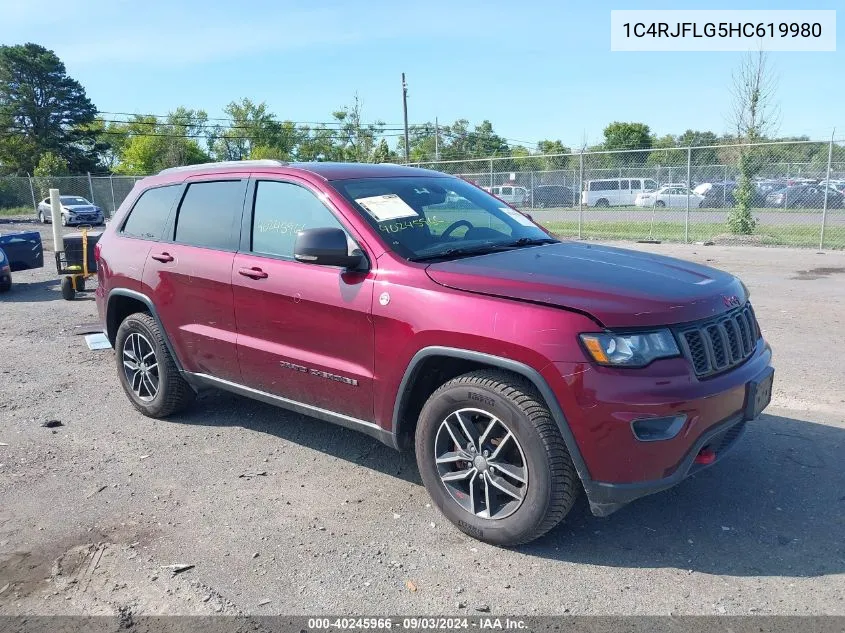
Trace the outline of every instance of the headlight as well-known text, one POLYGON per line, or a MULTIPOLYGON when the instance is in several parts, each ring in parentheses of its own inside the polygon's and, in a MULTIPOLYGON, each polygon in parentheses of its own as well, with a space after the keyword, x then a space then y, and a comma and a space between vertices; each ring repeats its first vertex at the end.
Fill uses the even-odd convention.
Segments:
POLYGON ((647 365, 657 359, 679 356, 680 352, 673 336, 669 330, 626 334, 617 334, 609 332, 580 334, 580 338, 590 357, 598 364, 609 366, 640 367, 647 365))

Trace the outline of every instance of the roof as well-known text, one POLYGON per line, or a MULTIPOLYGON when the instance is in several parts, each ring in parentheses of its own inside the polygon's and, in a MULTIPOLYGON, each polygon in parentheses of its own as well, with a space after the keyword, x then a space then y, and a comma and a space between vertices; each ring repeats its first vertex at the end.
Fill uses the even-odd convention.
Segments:
POLYGON ((435 177, 443 174, 431 170, 394 164, 350 163, 326 162, 306 162, 304 163, 293 163, 289 166, 292 168, 305 170, 320 176, 328 180, 340 180, 358 178, 385 177, 420 176, 435 177))
POLYGON ((358 178, 420 176, 432 177, 442 175, 435 171, 402 165, 391 164, 315 162, 288 163, 276 160, 246 160, 244 161, 235 161, 215 162, 175 167, 162 170, 158 175, 169 175, 197 173, 208 173, 238 171, 287 171, 298 170, 307 171, 327 180, 340 180, 358 178))

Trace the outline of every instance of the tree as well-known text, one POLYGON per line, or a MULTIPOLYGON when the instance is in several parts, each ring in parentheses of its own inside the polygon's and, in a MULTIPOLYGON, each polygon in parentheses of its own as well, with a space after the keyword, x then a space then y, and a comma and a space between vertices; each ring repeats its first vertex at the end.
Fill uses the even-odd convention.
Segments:
POLYGON ((606 150, 626 150, 641 149, 647 151, 639 152, 632 152, 619 156, 612 156, 606 157, 609 163, 621 165, 643 165, 647 160, 653 141, 649 126, 642 123, 632 123, 616 121, 607 126, 603 131, 605 139, 602 148, 606 150))
POLYGON ((23 45, 0 46, 0 161, 18 172, 33 172, 44 152, 51 152, 65 160, 72 171, 82 172, 97 169, 98 151, 96 136, 87 126, 95 120, 96 108, 86 95, 84 88, 75 80, 67 75, 65 66, 54 52, 36 44, 28 43, 23 45))
POLYGON ((362 104, 356 94, 352 105, 334 112, 332 116, 339 125, 337 133, 337 147, 340 160, 344 160, 356 162, 369 162, 376 146, 376 137, 384 133, 384 123, 380 121, 368 124, 362 123, 362 104))
POLYGON ((541 160, 542 170, 560 170, 569 168, 572 164, 571 157, 566 155, 572 153, 571 148, 567 147, 559 140, 542 140, 538 142, 537 151, 541 154, 547 155, 550 154, 564 154, 561 156, 543 157, 541 160))
MULTIPOLYGON (((766 52, 748 53, 733 76, 733 104, 732 119, 738 142, 745 144, 752 144, 762 141, 769 134, 773 132, 777 124, 777 106, 775 102, 776 83, 769 67, 766 52)), ((728 226, 731 232, 738 234, 753 234, 756 223, 751 211, 752 202, 755 191, 753 180, 764 164, 760 153, 757 148, 745 146, 740 148, 739 159, 739 178, 735 195, 736 203, 728 218, 728 226)))
POLYGON ((265 103, 254 104, 248 97, 238 102, 234 101, 229 103, 223 111, 232 119, 228 126, 216 126, 210 137, 209 144, 211 154, 218 160, 235 160, 254 159, 260 157, 271 157, 286 160, 290 159, 296 147, 298 136, 295 126, 289 122, 279 122, 273 114, 269 112, 265 103))
POLYGON ((120 124, 120 128, 126 135, 126 140, 121 149, 119 165, 115 168, 115 172, 130 174, 152 174, 169 167, 207 162, 211 158, 200 146, 198 140, 205 138, 207 127, 207 114, 200 110, 192 110, 181 107, 168 114, 163 122, 153 116, 137 115, 125 124, 120 124))
POLYGON ((67 161, 60 156, 48 151, 42 155, 37 166, 33 169, 34 182, 34 186, 38 191, 41 198, 46 197, 49 193, 50 187, 59 188, 56 182, 53 178, 69 175, 69 171, 67 161))

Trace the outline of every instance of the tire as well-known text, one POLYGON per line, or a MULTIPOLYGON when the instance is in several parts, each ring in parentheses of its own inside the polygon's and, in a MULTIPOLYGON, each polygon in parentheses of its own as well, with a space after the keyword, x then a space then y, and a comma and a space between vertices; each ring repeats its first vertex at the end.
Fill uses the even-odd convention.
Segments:
POLYGON ((39 211, 39 219, 40 223, 45 224, 47 223, 47 220, 43 212, 44 211, 39 211))
POLYGON ((660 200, 659 200, 655 202, 655 207, 660 208, 665 208, 666 206, 665 202, 660 200))
POLYGON ((66 227, 69 226, 67 216, 63 214, 62 214, 61 218, 61 222, 62 226, 66 227))
POLYGON ((119 326, 115 341, 115 356, 119 379, 124 390, 135 408, 147 417, 156 418, 163 418, 186 408, 195 400, 195 393, 181 375, 166 345, 163 333, 155 319, 149 313, 139 312, 128 316, 119 326), (151 368, 135 382, 139 390, 134 389, 127 374, 137 375, 137 371, 123 364, 125 359, 131 364, 138 355, 138 349, 147 366, 152 365, 151 360, 155 360, 155 370, 151 368), (157 387, 153 394, 149 386, 154 386, 157 380, 157 387), (152 357, 146 356, 151 352, 152 357))
POLYGON ((10 279, 9 281, 1 283, 0 284, 0 293, 4 293, 10 291, 12 287, 12 282, 10 279))
POLYGON ((609 200, 603 198, 598 200, 597 201, 594 206, 597 207, 609 207, 609 200))
POLYGON ((64 300, 71 301, 75 299, 76 292, 73 286, 73 283, 70 276, 63 276, 61 280, 61 293, 64 300))
POLYGON ((514 546, 534 540, 555 527, 570 510, 580 489, 575 469, 563 439, 549 411, 530 383, 515 375, 493 370, 479 370, 458 377, 445 383, 433 393, 422 409, 416 431, 415 445, 418 465, 422 480, 436 506, 459 529, 476 539, 500 546, 514 546), (471 425, 481 437, 494 419, 493 428, 482 446, 470 451, 471 442, 466 441, 466 450, 455 450, 458 441, 467 440, 466 424, 471 425), (490 483, 494 477, 520 493, 520 497, 505 495, 490 483), (467 478, 455 479, 455 473, 470 472, 470 481, 477 481, 476 493, 470 498, 466 484, 467 478), (502 450, 491 471, 483 458, 484 449, 490 452, 489 459, 502 450), (482 481, 492 493, 489 508, 482 481), (459 460, 459 455, 474 456, 473 461, 459 460), (507 465, 512 472, 509 477, 500 465, 507 465), (513 478, 514 471, 522 474, 523 481, 513 478), (445 475, 453 478, 447 483, 440 478, 445 475), (447 459, 445 463, 436 461, 438 455, 447 459), (474 501, 473 511, 466 507, 474 501), (508 430, 511 436, 503 440, 508 430))
POLYGON ((79 292, 85 292, 86 282, 84 277, 77 277, 76 280, 76 291, 79 292))

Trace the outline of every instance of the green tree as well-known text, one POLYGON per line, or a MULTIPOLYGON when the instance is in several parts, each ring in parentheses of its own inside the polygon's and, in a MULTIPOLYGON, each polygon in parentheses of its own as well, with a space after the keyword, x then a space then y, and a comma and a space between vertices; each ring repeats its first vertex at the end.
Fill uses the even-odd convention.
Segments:
MULTIPOLYGON (((543 157, 541 160, 541 169, 546 170, 559 170, 571 168, 577 165, 577 160, 573 162, 572 156, 562 156, 543 157)), ((559 140, 542 140, 538 142, 537 151, 541 154, 571 154, 572 150, 566 146, 559 140)))
POLYGON ((0 46, 0 163, 4 163, 11 171, 32 172, 45 152, 51 152, 63 158, 72 171, 80 172, 96 170, 98 162, 98 150, 96 136, 87 126, 94 121, 96 109, 79 83, 68 75, 64 64, 54 52, 36 44, 28 43, 23 45, 0 46))
POLYGON ((645 164, 649 155, 649 151, 652 147, 653 141, 649 126, 643 123, 614 121, 603 130, 605 140, 602 146, 604 150, 627 150, 642 149, 642 152, 632 152, 616 155, 607 155, 606 160, 608 167, 612 164, 630 166, 636 166, 645 164))
MULTIPOLYGON (((774 100, 776 87, 768 62, 766 53, 762 51, 750 53, 743 59, 738 70, 733 77, 733 120, 737 138, 741 143, 752 144, 762 141, 775 128, 777 115, 774 100)), ((751 210, 755 189, 753 180, 763 167, 764 161, 759 148, 746 146, 740 148, 739 163, 739 179, 735 194, 736 203, 728 217, 728 227, 731 232, 738 234, 752 234, 756 226, 756 221, 751 210)))
POLYGON ((42 198, 48 196, 50 187, 59 188, 58 183, 53 177, 69 176, 69 171, 67 161, 62 157, 49 151, 42 154, 38 164, 33 170, 34 182, 34 186, 39 193, 39 197, 42 198))
POLYGON ((169 167, 207 162, 211 158, 201 147, 199 141, 206 138, 207 124, 207 114, 200 110, 192 110, 181 107, 168 114, 164 121, 152 116, 137 115, 125 124, 120 124, 121 131, 126 134, 126 141, 122 145, 119 157, 120 161, 114 170, 118 173, 131 174, 152 174, 169 167))

